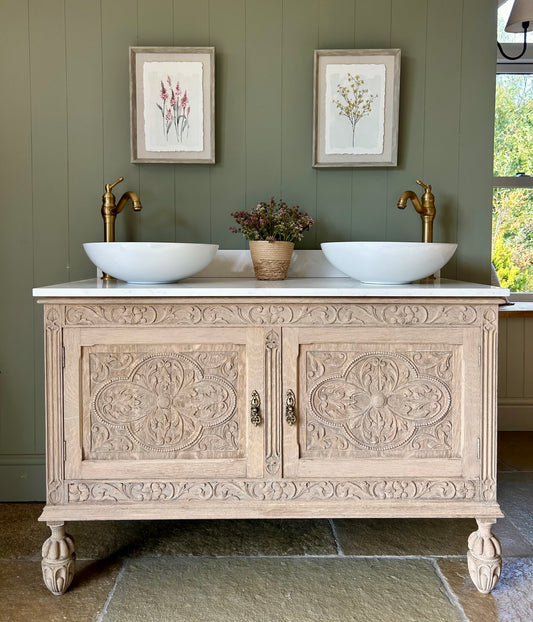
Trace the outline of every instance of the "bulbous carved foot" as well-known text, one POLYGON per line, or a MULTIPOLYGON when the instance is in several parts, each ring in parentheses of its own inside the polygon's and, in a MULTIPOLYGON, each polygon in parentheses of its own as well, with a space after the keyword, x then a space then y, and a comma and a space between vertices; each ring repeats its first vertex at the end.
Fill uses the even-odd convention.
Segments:
POLYGON ((500 577, 502 564, 501 551, 501 545, 497 537, 492 534, 491 527, 497 521, 493 520, 477 519, 478 529, 469 536, 468 543, 469 550, 467 555, 469 572, 472 580, 478 590, 482 593, 489 593, 496 585, 500 577))
POLYGON ((51 530, 51 535, 44 543, 42 549, 42 570, 44 582, 49 590, 56 595, 61 595, 68 589, 74 577, 75 569, 75 549, 73 540, 65 531, 64 523, 49 522, 47 524, 51 530))

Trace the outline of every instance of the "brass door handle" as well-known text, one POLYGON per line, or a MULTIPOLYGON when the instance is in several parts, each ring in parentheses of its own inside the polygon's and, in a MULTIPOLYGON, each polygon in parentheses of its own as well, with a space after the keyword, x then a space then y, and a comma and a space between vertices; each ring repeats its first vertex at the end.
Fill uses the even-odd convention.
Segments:
POLYGON ((262 420, 260 412, 260 400, 259 395, 255 389, 252 393, 250 404, 250 418, 251 422, 255 427, 261 424, 262 420))
POLYGON ((286 394, 286 421, 289 425, 293 425, 296 423, 295 400, 295 396, 292 390, 288 390, 286 394))

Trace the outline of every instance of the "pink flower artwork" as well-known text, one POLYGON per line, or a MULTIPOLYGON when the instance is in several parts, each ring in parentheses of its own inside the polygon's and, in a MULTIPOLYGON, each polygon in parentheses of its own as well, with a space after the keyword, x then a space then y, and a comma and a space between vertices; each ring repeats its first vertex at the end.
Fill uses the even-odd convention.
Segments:
POLYGON ((166 82, 169 88, 166 88, 163 80, 160 81, 161 87, 159 94, 160 101, 156 101, 156 105, 161 114, 163 127, 163 133, 168 143, 170 133, 174 134, 178 143, 182 142, 185 134, 189 129, 189 120, 191 108, 187 92, 187 90, 183 91, 178 80, 174 83, 176 84, 175 91, 172 87, 172 78, 167 74, 166 82), (170 91, 170 100, 169 97, 169 89, 170 91))

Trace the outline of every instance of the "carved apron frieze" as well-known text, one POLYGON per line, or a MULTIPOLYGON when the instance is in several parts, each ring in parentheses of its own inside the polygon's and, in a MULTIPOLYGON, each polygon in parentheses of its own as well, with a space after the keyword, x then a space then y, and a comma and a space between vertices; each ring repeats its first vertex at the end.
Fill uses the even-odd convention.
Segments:
POLYGON ((186 326, 203 325, 228 326, 251 325, 336 325, 361 326, 384 325, 392 326, 453 325, 474 325, 478 320, 478 314, 475 306, 462 304, 407 304, 353 303, 309 304, 286 303, 274 304, 229 303, 209 304, 118 304, 66 305, 65 326, 103 326, 107 325, 156 326, 186 326))

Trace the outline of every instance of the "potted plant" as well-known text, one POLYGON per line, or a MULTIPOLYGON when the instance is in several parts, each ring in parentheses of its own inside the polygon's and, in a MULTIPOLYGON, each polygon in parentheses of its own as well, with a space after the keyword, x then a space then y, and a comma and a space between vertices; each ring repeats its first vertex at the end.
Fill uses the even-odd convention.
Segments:
POLYGON ((284 201, 276 201, 272 196, 269 202, 261 202, 250 211, 235 211, 231 215, 240 227, 230 227, 231 232, 240 233, 249 241, 250 250, 256 278, 260 280, 281 280, 285 279, 294 248, 294 242, 301 240, 304 232, 310 229, 314 222, 313 218, 301 211, 298 205, 291 207, 284 201))

